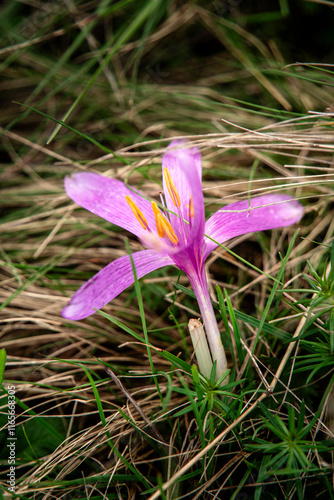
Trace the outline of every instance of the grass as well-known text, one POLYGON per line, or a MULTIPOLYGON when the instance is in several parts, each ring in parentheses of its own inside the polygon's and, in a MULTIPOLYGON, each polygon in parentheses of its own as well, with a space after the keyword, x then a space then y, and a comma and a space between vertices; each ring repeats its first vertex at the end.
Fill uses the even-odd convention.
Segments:
POLYGON ((331 34, 331 6, 314 2, 283 2, 271 11, 237 2, 118 1, 96 0, 59 3, 7 2, 1 8, 1 164, 1 271, 0 430, 2 467, 0 498, 136 499, 287 498, 333 498, 333 357, 334 345, 333 146, 334 142, 332 101, 333 67, 324 59, 331 34), (161 186, 161 157, 172 137, 184 137, 202 151, 205 202, 207 216, 229 202, 272 191, 287 192, 301 200, 306 212, 299 226, 239 237, 213 252, 207 261, 210 290, 231 370, 229 384, 224 386, 198 373, 186 324, 200 314, 186 276, 172 268, 161 269, 138 281, 94 316, 79 322, 64 320, 60 313, 76 289, 110 261, 142 247, 134 237, 74 205, 64 194, 63 176, 77 170, 99 171, 142 189, 149 197, 157 197, 161 186), (9 400, 15 390, 15 494, 9 491, 9 400), (298 45, 299 29, 305 29, 313 18, 313 45, 306 35, 298 45))

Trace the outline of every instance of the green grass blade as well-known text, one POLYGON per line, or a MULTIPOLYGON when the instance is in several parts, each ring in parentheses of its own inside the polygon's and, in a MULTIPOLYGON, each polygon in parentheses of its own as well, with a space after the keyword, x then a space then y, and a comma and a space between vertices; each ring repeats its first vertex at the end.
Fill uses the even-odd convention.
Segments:
POLYGON ((5 349, 1 349, 0 352, 0 385, 1 387, 4 379, 4 375, 6 362, 6 351, 5 349))

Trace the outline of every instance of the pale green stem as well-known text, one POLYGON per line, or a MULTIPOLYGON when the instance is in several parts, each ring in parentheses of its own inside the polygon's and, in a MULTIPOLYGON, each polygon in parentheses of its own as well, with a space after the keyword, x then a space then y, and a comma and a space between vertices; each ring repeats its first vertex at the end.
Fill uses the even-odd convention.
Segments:
MULTIPOLYGON (((196 296, 203 321, 210 349, 212 360, 216 362, 216 381, 220 378, 227 369, 227 361, 224 347, 222 343, 221 338, 212 304, 207 285, 207 282, 204 269, 198 276, 189 276, 190 282, 196 296)), ((228 378, 225 378, 224 383, 228 383, 228 378)))

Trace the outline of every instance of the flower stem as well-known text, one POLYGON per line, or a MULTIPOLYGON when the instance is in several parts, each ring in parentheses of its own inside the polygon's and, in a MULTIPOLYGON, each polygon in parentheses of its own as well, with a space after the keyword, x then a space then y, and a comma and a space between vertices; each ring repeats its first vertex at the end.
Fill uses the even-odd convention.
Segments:
MULTIPOLYGON (((219 330, 208 289, 204 268, 197 276, 188 276, 197 299, 204 324, 206 334, 211 352, 212 360, 216 362, 216 381, 220 378, 227 369, 227 361, 219 330)), ((228 376, 223 380, 225 385, 228 381, 228 376)))

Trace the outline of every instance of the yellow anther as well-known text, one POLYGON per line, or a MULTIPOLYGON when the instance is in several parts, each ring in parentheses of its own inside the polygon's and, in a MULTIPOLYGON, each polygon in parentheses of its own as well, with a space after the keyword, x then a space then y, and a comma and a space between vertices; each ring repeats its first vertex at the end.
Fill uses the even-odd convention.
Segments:
POLYGON ((142 212, 137 206, 130 196, 126 194, 125 198, 133 213, 143 228, 143 229, 147 230, 149 227, 145 217, 144 216, 142 212))
POLYGON ((180 207, 181 205, 181 200, 174 183, 173 183, 169 170, 165 166, 164 171, 164 175, 167 188, 175 207, 180 207))
POLYGON ((163 228, 161 224, 161 221, 159 216, 162 216, 160 211, 156 203, 152 201, 151 203, 155 218, 156 225, 158 234, 160 237, 163 237, 163 228))
POLYGON ((159 237, 167 237, 172 243, 176 244, 178 243, 178 239, 171 225, 167 219, 162 215, 158 207, 155 202, 151 202, 153 211, 155 216, 155 219, 157 230, 159 237))
POLYGON ((176 244, 178 243, 178 239, 171 225, 164 216, 160 213, 158 216, 159 221, 159 225, 162 229, 163 233, 163 237, 168 237, 171 242, 175 244, 176 244))
POLYGON ((194 207, 192 193, 189 201, 189 204, 187 205, 188 211, 188 217, 193 218, 194 216, 194 207))

